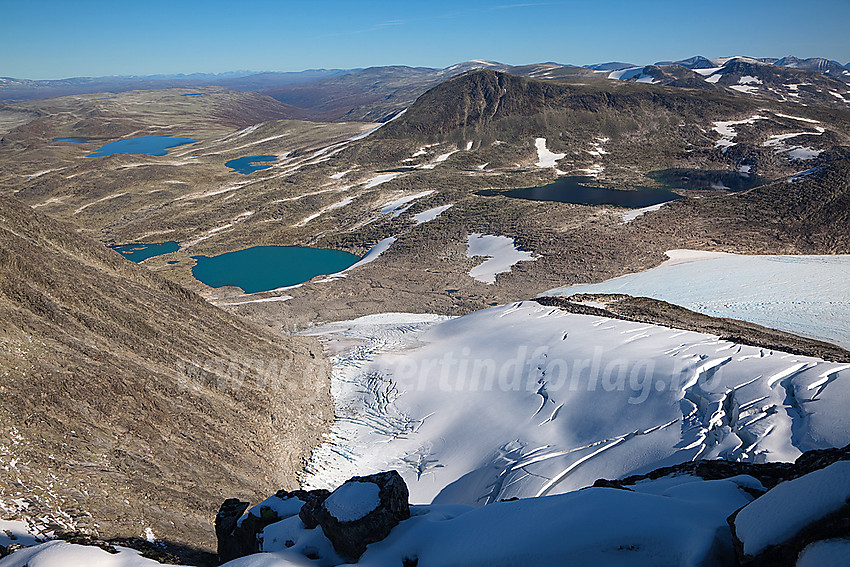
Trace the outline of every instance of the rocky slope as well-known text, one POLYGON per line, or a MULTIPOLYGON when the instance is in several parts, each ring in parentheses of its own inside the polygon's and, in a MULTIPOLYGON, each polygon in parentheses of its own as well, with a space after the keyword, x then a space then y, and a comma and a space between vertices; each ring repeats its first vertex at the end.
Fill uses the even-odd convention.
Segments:
POLYGON ((326 369, 310 341, 280 336, 224 313, 185 289, 130 262, 96 242, 78 235, 72 226, 57 222, 6 196, 0 203, 0 397, 0 452, 8 469, 0 478, 0 508, 5 518, 21 516, 44 528, 93 529, 107 536, 140 536, 148 527, 161 539, 203 547, 211 545, 210 515, 223 494, 257 495, 273 486, 293 486, 294 477, 330 419, 326 369))

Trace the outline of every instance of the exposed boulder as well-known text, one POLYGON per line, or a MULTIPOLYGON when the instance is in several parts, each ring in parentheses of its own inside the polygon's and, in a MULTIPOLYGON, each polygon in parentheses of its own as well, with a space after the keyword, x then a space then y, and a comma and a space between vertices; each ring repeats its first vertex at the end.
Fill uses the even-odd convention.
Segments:
POLYGON ((305 525, 309 528, 314 523, 320 526, 339 554, 351 560, 356 560, 365 552, 367 545, 384 539, 399 522, 410 517, 408 488, 400 475, 395 470, 362 477, 354 477, 347 481, 322 501, 303 507, 300 516, 305 525))
POLYGON ((300 511, 299 516, 302 522, 307 529, 315 529, 319 524, 316 514, 317 510, 321 507, 323 503, 331 493, 325 490, 323 491, 312 491, 313 493, 309 498, 305 499, 305 502, 300 511))

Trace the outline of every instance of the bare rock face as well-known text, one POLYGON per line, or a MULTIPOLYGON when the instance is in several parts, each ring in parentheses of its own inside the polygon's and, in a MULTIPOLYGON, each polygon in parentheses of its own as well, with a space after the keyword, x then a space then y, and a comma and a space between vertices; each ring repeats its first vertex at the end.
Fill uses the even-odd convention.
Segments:
POLYGON ((395 470, 362 477, 354 477, 347 481, 324 499, 303 507, 300 516, 306 527, 313 525, 319 525, 338 553, 350 560, 357 560, 365 552, 367 545, 384 539, 399 522, 410 517, 408 488, 400 475, 395 470))

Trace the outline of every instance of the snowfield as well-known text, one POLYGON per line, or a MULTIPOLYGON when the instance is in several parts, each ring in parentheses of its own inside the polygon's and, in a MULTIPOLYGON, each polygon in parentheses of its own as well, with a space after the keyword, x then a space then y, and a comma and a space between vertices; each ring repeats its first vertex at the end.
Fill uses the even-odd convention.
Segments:
POLYGON ((850 418, 842 403, 850 394, 850 366, 722 341, 711 335, 566 312, 531 301, 486 309, 457 319, 401 314, 368 317, 315 329, 310 334, 322 335, 335 353, 332 384, 337 418, 331 437, 316 452, 301 482, 311 488, 334 488, 350 477, 396 468, 407 482, 413 503, 478 506, 508 498, 556 495, 587 487, 599 478, 617 478, 695 459, 792 461, 807 449, 842 446, 850 442, 850 418))
POLYGON ((623 293, 660 299, 709 315, 740 319, 810 337, 828 341, 850 349, 850 285, 850 255, 818 256, 740 255, 691 251, 669 251, 667 255, 676 258, 653 269, 612 279, 598 284, 579 285, 547 291, 544 295, 570 295, 578 293, 623 293))

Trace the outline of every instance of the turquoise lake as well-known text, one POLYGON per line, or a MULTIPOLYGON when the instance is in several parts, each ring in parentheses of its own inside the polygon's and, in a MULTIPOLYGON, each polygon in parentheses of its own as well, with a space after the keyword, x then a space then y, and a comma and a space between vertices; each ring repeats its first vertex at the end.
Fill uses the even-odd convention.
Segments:
POLYGON ((225 162, 225 166, 239 173, 247 175, 260 170, 268 169, 272 166, 264 163, 277 161, 277 157, 272 155, 258 155, 256 156, 247 156, 238 158, 225 162))
POLYGON ((614 205, 629 208, 641 208, 682 198, 680 195, 666 189, 643 187, 637 187, 632 190, 622 190, 593 186, 584 184, 594 181, 593 178, 578 176, 565 176, 552 183, 540 187, 506 190, 487 190, 477 193, 483 196, 503 195, 508 197, 539 201, 550 201, 588 205, 614 205))
POLYGON ((237 286, 247 293, 255 293, 298 284, 308 281, 318 275, 325 275, 342 271, 361 259, 355 255, 341 250, 290 246, 259 246, 214 256, 192 256, 198 262, 192 269, 193 276, 210 287, 237 286))
POLYGON ((157 136, 144 136, 115 141, 105 144, 85 157, 104 157, 120 153, 131 154, 142 154, 156 156, 163 156, 167 154, 168 149, 183 145, 198 142, 189 138, 177 137, 173 137, 169 135, 161 135, 157 136))
POLYGON ((87 138, 79 137, 62 137, 60 138, 56 138, 52 141, 55 143, 85 143, 89 140, 87 138))
POLYGON ((179 250, 179 244, 175 241, 168 241, 168 242, 144 244, 129 244, 114 246, 111 247, 129 260, 138 263, 146 259, 164 254, 175 252, 179 250))

